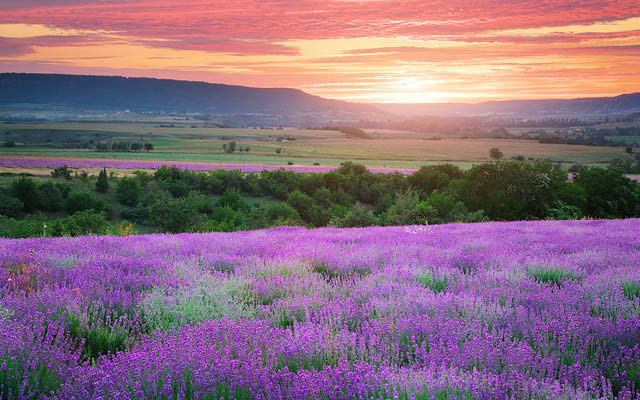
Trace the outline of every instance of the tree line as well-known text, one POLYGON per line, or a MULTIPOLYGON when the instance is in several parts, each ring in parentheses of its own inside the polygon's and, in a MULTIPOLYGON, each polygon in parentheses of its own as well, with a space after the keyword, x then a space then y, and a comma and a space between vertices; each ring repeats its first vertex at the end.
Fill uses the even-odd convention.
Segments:
MULTIPOLYGON (((583 167, 568 181, 566 171, 547 161, 530 162, 509 160, 475 165, 466 171, 450 164, 424 166, 411 175, 372 173, 362 165, 346 161, 337 169, 327 173, 298 173, 282 169, 257 173, 244 173, 238 170, 219 170, 198 172, 163 166, 154 172, 136 171, 133 176, 116 178, 103 169, 97 177, 84 176, 59 182, 54 179, 38 184, 30 177, 20 177, 0 191, 0 214, 6 223, 11 218, 14 225, 31 220, 37 211, 65 213, 69 219, 81 211, 88 215, 102 215, 105 222, 117 217, 164 232, 199 232, 259 229, 282 225, 354 227, 492 221, 597 218, 624 218, 640 216, 640 184, 629 179, 617 168, 583 167), (74 185, 73 180, 84 180, 85 185, 74 185), (117 203, 109 203, 107 194, 116 199, 117 203)), ((99 227, 79 233, 95 233, 104 229, 99 227)), ((1 236, 12 236, 11 232, 2 231, 1 236)), ((34 235, 42 235, 41 227, 34 235)))

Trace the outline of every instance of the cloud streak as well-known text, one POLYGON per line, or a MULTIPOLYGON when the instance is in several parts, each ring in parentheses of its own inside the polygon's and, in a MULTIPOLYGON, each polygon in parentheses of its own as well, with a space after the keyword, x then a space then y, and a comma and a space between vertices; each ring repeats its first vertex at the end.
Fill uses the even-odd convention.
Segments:
POLYGON ((415 102, 424 93, 423 100, 517 98, 555 91, 573 96, 615 94, 624 89, 640 90, 640 78, 631 76, 632 69, 639 70, 640 22, 640 3, 636 0, 487 0, 483 1, 451 0, 356 1, 322 0, 295 1, 237 0, 233 2, 214 0, 27 0, 0 3, 0 71, 21 67, 39 71, 49 65, 67 65, 69 71, 81 70, 118 72, 267 86, 294 86, 325 96, 347 99, 403 101, 402 96, 415 102), (417 87, 423 92, 412 91, 397 82, 401 74, 418 82, 430 82, 417 87), (2 24, 11 24, 11 35, 2 35, 2 24), (96 54, 106 58, 91 59, 96 54), (557 74, 552 83, 551 73, 557 74), (577 78, 589 80, 578 83, 577 78))

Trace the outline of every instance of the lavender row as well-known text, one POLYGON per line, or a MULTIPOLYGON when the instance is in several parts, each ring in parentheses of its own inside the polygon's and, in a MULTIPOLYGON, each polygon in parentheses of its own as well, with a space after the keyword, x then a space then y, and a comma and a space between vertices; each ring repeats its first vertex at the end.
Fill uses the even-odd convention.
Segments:
MULTIPOLYGON (((328 172, 336 169, 338 167, 330 166, 275 165, 261 164, 228 164, 206 163, 194 163, 167 161, 147 161, 125 160, 95 159, 43 158, 0 158, 0 167, 15 168, 55 168, 65 166, 72 168, 101 168, 124 169, 156 169, 164 165, 169 166, 173 166, 183 169, 198 171, 206 171, 218 169, 233 170, 240 170, 244 172, 254 172, 258 173, 263 170, 276 170, 282 168, 290 171, 307 173, 320 172, 328 172)), ((406 174, 410 174, 414 171, 409 169, 375 168, 369 170, 374 173, 381 173, 398 172, 406 174)))
POLYGON ((40 394, 59 399, 114 398, 357 399, 470 398, 477 399, 638 398, 640 391, 640 219, 598 221, 548 221, 352 229, 280 228, 253 232, 14 240, 0 239, 0 339, 0 388, 11 398, 36 398, 40 394))

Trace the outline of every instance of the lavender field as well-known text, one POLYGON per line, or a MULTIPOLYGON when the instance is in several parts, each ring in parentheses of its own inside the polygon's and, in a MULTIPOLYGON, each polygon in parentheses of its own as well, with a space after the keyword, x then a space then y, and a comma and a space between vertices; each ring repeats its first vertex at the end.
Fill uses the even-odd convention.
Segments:
MULTIPOLYGON (((218 169, 233 170, 240 170, 246 173, 251 172, 258 173, 263 170, 273 171, 282 168, 291 171, 305 173, 325 173, 336 169, 338 167, 328 166, 289 165, 245 164, 192 163, 186 162, 160 161, 122 160, 104 159, 35 158, 0 158, 0 167, 15 168, 55 168, 65 166, 72 168, 99 168, 122 169, 156 169, 162 166, 174 166, 181 169, 196 171, 206 171, 218 169)), ((372 173, 383 173, 396 172, 410 174, 415 170, 396 168, 369 168, 372 173)))
POLYGON ((640 219, 598 221, 523 222, 352 229, 279 228, 263 231, 228 233, 10 240, 0 239, 0 398, 107 399, 582 399, 639 398, 640 381, 640 219))

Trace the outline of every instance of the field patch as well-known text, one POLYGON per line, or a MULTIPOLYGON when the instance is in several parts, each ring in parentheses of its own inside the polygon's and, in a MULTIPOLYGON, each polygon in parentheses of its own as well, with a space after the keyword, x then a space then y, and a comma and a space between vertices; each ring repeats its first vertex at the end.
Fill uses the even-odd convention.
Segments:
POLYGON ((0 239, 0 392, 4 398, 172 398, 300 399, 417 398, 429 399, 596 398, 628 399, 640 396, 640 307, 639 252, 629 250, 640 248, 640 219, 612 220, 515 222, 354 229, 281 227, 268 230, 229 233, 63 238, 0 239))

